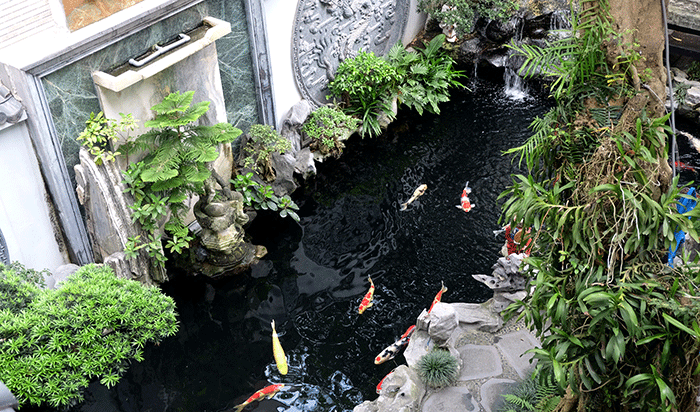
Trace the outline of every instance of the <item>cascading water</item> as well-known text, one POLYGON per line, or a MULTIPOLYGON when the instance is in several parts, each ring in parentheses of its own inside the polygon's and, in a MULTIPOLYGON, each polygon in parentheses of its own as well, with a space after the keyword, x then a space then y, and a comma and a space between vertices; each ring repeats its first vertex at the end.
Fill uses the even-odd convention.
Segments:
POLYGON ((470 275, 490 272, 504 240, 494 237, 500 213, 498 195, 512 182, 510 174, 517 171, 517 163, 502 155, 503 150, 520 145, 530 134, 528 124, 547 109, 547 103, 534 98, 517 101, 504 98, 501 85, 479 82, 469 91, 453 91, 451 102, 442 104, 440 116, 401 112, 386 134, 373 139, 350 138, 341 159, 320 163, 317 176, 294 195, 299 206, 300 223, 262 212, 249 229, 254 244, 264 245, 269 253, 248 272, 215 281, 175 272, 163 289, 176 300, 181 331, 158 346, 146 347, 143 362, 132 363, 120 382, 108 390, 96 381, 86 390, 85 401, 69 409, 73 412, 143 412, 150 411, 215 412, 228 411, 259 389, 274 382, 288 385, 272 399, 252 403, 245 411, 348 412, 364 400, 375 399, 375 386, 392 369, 405 362, 402 356, 377 366, 372 359, 402 334, 431 303, 443 280, 449 291, 442 296, 445 302, 484 302, 492 292, 470 275), (270 322, 273 318, 288 360, 289 374, 279 375, 272 353, 270 322), (373 306, 359 316, 356 308, 369 287, 368 275, 376 285, 373 306), (468 214, 456 207, 466 181, 470 182, 474 207, 468 214), (399 206, 423 183, 429 186, 425 193, 402 212, 399 206))
MULTIPOLYGON (((509 64, 508 65, 512 51, 509 51, 509 54, 505 57, 504 66, 504 92, 507 97, 513 100, 522 100, 529 97, 527 86, 522 77, 521 78, 509 64)), ((519 19, 515 36, 512 38, 512 42, 516 45, 521 44, 523 36, 524 24, 524 19, 519 19)))

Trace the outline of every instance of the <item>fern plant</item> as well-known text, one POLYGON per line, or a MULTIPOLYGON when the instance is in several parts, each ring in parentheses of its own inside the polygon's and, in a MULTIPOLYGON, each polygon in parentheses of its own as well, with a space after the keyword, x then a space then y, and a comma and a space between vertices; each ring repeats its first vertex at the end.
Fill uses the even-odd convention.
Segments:
POLYGON ((445 34, 439 34, 430 41, 426 47, 415 52, 409 52, 399 43, 393 46, 387 56, 387 60, 396 67, 398 72, 403 79, 398 88, 399 102, 417 111, 420 116, 425 110, 436 114, 440 114, 439 103, 449 101, 449 88, 454 87, 465 87, 457 80, 464 76, 462 72, 453 69, 454 61, 442 49, 445 39, 445 34))
POLYGON ((151 130, 119 147, 129 154, 145 152, 146 156, 140 161, 129 165, 124 181, 134 198, 132 219, 139 222, 146 231, 151 232, 150 239, 130 238, 125 253, 133 257, 139 249, 146 248, 151 256, 163 263, 165 259, 160 248, 159 228, 161 224, 170 237, 166 247, 173 252, 177 253, 187 246, 192 239, 182 219, 187 210, 184 202, 190 194, 213 196, 214 180, 224 189, 229 185, 214 171, 212 163, 218 156, 217 145, 231 143, 241 134, 240 130, 227 123, 220 123, 214 126, 198 125, 197 121, 209 110, 209 101, 192 104, 194 91, 184 93, 176 92, 169 95, 160 103, 152 107, 155 117, 144 124, 151 130))
POLYGON ((534 374, 529 377, 521 381, 508 393, 502 394, 503 400, 503 404, 498 408, 497 412, 552 412, 556 407, 564 393, 555 382, 551 376, 538 377, 534 374))

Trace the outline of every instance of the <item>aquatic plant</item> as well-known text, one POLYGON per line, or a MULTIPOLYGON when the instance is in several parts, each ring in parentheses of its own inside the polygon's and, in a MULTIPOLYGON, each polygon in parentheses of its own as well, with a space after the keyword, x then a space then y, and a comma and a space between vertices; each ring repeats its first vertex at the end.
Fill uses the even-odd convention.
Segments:
POLYGON ((216 180, 226 191, 228 185, 214 170, 211 163, 218 158, 217 145, 231 143, 241 134, 240 130, 227 123, 222 123, 212 126, 197 125, 197 120, 209 110, 209 101, 192 104, 194 91, 184 93, 176 92, 169 95, 160 103, 152 107, 155 117, 145 123, 149 131, 122 145, 119 149, 129 154, 147 153, 141 161, 131 163, 124 175, 124 182, 127 186, 127 191, 134 196, 132 220, 140 223, 143 229, 150 233, 148 239, 130 238, 125 249, 126 257, 133 257, 142 249, 146 249, 149 255, 162 265, 166 259, 163 253, 160 229, 161 223, 169 237, 164 247, 177 254, 189 246, 189 242, 193 239, 183 221, 187 208, 183 203, 190 194, 209 195, 216 180))
POLYGON ((157 288, 145 286, 135 281, 117 278, 109 266, 86 265, 63 281, 58 290, 42 289, 36 273, 16 263, 10 266, 0 265, 0 381, 4 382, 22 405, 49 406, 59 408, 82 401, 82 391, 96 378, 107 387, 115 386, 132 361, 142 361, 145 344, 159 343, 166 337, 174 335, 178 328, 174 302, 157 288), (21 305, 12 290, 24 290, 21 305))
POLYGON ((465 75, 460 71, 453 69, 454 61, 442 49, 445 39, 445 34, 438 34, 422 49, 417 47, 417 51, 408 51, 399 43, 393 46, 387 56, 388 61, 397 68, 402 80, 398 88, 399 92, 399 102, 417 111, 420 116, 424 110, 436 114, 440 114, 439 103, 449 101, 449 88, 454 87, 465 87, 457 80, 465 75))
POLYGON ((455 382, 458 376, 459 368, 457 359, 447 350, 439 349, 434 349, 421 357, 417 364, 418 373, 428 387, 435 388, 441 388, 449 385, 455 382))
POLYGON ((396 94, 398 85, 402 80, 396 68, 383 58, 376 55, 372 52, 359 51, 356 56, 342 61, 337 69, 334 79, 329 83, 328 87, 331 94, 339 99, 344 111, 361 119, 360 136, 375 136, 381 134, 381 129, 378 116, 383 113, 391 120, 395 119, 395 114, 391 106, 392 99, 396 94))
POLYGON ((700 361, 700 302, 696 299, 700 270, 696 261, 675 269, 667 264, 669 245, 675 241, 675 233, 684 232, 698 240, 698 232, 692 220, 700 216, 700 207, 681 214, 677 208, 681 200, 695 200, 678 188, 678 177, 673 178, 668 163, 668 117, 654 96, 645 94, 640 84, 645 60, 635 56, 635 42, 623 42, 614 30, 608 2, 586 2, 579 16, 574 13, 570 39, 554 43, 554 50, 516 48, 527 57, 525 74, 544 73, 552 76, 551 91, 557 105, 546 115, 532 123, 535 134, 523 145, 508 152, 518 154, 530 174, 513 176, 513 185, 503 193, 503 222, 522 222, 524 227, 532 227, 535 241, 531 257, 525 260, 534 288, 528 297, 509 307, 513 316, 519 311, 543 344, 532 351, 542 375, 551 375, 566 393, 559 406, 563 410, 590 410, 599 399, 609 410, 689 410, 695 408, 694 370, 700 361))

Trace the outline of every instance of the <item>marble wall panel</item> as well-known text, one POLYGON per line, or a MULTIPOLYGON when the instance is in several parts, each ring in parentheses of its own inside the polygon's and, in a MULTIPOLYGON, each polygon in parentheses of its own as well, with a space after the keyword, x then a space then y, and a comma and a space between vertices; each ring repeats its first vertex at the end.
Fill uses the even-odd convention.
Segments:
POLYGON ((220 73, 225 98, 227 121, 247 132, 250 125, 258 122, 256 102, 245 12, 242 0, 211 0, 192 7, 178 14, 146 28, 133 35, 42 78, 51 114, 59 137, 69 174, 74 179, 73 166, 78 163, 79 143, 75 140, 85 126, 85 122, 89 117, 91 112, 101 111, 91 73, 98 70, 107 71, 144 52, 153 45, 175 37, 178 33, 195 28, 207 15, 231 22, 232 32, 216 41, 219 58, 220 73))

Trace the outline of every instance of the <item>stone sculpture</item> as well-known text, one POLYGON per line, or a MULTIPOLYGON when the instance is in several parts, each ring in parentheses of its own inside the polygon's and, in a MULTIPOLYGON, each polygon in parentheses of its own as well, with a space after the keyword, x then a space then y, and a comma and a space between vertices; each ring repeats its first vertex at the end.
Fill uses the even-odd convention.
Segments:
POLYGON ((208 276, 216 276, 224 272, 234 273, 247 268, 267 253, 264 247, 253 245, 246 240, 243 227, 250 219, 244 211, 243 196, 238 192, 227 191, 226 197, 220 194, 203 197, 199 199, 193 208, 193 212, 201 228, 198 235, 200 247, 205 250, 194 251, 196 256, 194 265, 196 270, 208 276), (216 199, 223 196, 224 200, 216 199))
POLYGON ((309 100, 315 107, 327 103, 327 84, 331 81, 340 62, 347 58, 352 57, 360 50, 383 55, 396 43, 401 39, 407 18, 410 2, 406 0, 300 0, 298 4, 294 25, 292 58, 295 77, 303 98, 309 100))

